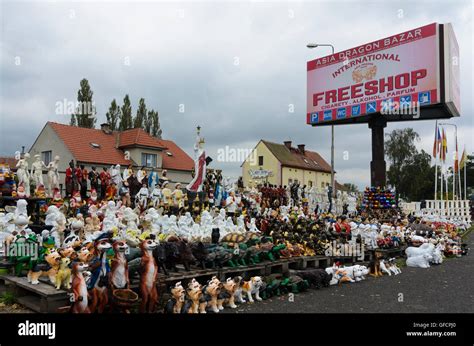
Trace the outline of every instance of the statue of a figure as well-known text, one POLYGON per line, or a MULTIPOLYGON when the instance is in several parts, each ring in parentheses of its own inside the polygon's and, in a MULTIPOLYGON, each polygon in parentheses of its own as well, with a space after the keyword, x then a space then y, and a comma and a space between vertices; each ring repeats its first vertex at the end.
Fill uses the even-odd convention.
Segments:
POLYGON ((58 170, 59 160, 59 156, 55 155, 54 160, 49 163, 46 167, 48 171, 48 193, 52 198, 54 189, 57 188, 59 189, 59 174, 58 170))
POLYGON ((202 190, 204 179, 206 175, 206 160, 204 148, 203 149, 204 139, 200 135, 200 126, 197 126, 197 132, 196 141, 194 146, 195 166, 194 172, 194 176, 191 182, 187 185, 186 189, 190 192, 196 193, 197 192, 201 192, 202 190))
POLYGON ((19 159, 16 165, 17 170, 18 184, 17 190, 22 184, 24 189, 26 198, 30 197, 30 174, 28 169, 29 163, 28 165, 28 160, 30 157, 29 153, 25 153, 23 158, 19 158, 19 159))
POLYGON ((117 190, 117 194, 118 196, 118 192, 122 186, 122 181, 120 169, 120 165, 118 164, 114 166, 111 166, 111 179, 113 183, 115 183, 117 190))
POLYGON ((40 185, 44 185, 42 173, 43 172, 43 168, 47 168, 43 161, 42 162, 41 157, 38 153, 36 156, 35 154, 35 161, 32 165, 31 174, 35 182, 35 184, 37 189, 40 185))

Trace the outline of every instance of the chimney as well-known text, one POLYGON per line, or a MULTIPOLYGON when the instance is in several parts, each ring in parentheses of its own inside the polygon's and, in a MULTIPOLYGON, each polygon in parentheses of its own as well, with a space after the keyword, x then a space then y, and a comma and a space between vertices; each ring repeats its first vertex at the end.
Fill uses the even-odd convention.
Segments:
POLYGON ((284 145, 290 150, 291 150, 291 147, 292 141, 284 141, 284 145))
POLYGON ((119 131, 117 131, 115 137, 115 147, 118 148, 119 148, 120 144, 120 142, 121 132, 119 131))
POLYGON ((305 144, 299 144, 298 147, 298 151, 299 149, 300 153, 304 155, 305 153, 305 144))
POLYGON ((100 126, 102 131, 106 134, 111 134, 112 132, 110 128, 110 125, 107 123, 102 123, 100 126))

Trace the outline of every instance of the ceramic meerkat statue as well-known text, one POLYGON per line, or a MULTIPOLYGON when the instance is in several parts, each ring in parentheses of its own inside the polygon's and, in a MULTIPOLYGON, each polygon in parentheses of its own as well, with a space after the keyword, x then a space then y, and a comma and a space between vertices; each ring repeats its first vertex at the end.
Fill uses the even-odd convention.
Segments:
POLYGON ((72 291, 74 299, 71 310, 72 313, 91 313, 88 305, 89 300, 88 297, 88 293, 86 281, 83 274, 87 269, 88 265, 82 262, 75 262, 72 267, 72 291))
POLYGON ((141 313, 147 312, 151 313, 155 310, 155 306, 158 300, 158 295, 156 285, 158 274, 158 266, 153 256, 153 250, 159 245, 151 239, 147 239, 141 242, 140 247, 143 254, 141 258, 140 290, 142 299, 140 309, 141 313))
POLYGON ((114 257, 111 263, 110 282, 110 286, 112 290, 117 289, 122 289, 129 288, 130 283, 129 278, 128 264, 127 260, 125 256, 127 251, 128 251, 129 247, 125 241, 121 240, 113 243, 114 257))

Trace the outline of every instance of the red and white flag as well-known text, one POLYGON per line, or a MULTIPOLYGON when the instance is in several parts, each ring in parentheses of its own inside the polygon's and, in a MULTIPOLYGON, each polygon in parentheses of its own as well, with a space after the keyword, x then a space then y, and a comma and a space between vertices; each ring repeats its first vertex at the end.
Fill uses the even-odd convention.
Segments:
POLYGON ((206 165, 205 152, 202 152, 202 153, 199 157, 195 162, 195 175, 192 181, 188 184, 186 188, 188 191, 195 192, 200 192, 202 189, 202 185, 204 180, 206 169, 206 165))

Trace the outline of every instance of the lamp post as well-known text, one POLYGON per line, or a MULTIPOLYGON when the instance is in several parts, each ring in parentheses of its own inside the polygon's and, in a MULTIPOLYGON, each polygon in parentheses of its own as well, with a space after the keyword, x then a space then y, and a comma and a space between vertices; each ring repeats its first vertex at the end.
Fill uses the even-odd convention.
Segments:
MULTIPOLYGON (((334 170, 334 125, 331 125, 331 177, 332 197, 336 197, 335 181, 334 170)), ((327 44, 309 43, 308 45, 307 43, 307 48, 311 49, 319 47, 331 47, 333 55, 335 50, 333 45, 331 44, 327 44)))

